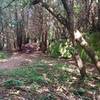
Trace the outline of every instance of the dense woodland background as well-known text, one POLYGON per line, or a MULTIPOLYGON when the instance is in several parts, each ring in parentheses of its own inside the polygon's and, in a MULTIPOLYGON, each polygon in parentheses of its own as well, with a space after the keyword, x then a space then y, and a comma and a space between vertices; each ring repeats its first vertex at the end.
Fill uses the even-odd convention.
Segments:
MULTIPOLYGON (((78 83, 75 81, 74 87, 75 91, 74 92, 78 95, 72 99, 71 98, 70 96, 66 94, 69 98, 63 96, 63 94, 62 93, 61 97, 56 94, 51 94, 50 92, 50 98, 49 98, 48 94, 47 96, 41 95, 45 98, 43 99, 35 99, 38 100, 99 100, 100 98, 100 86, 99 81, 100 83, 100 76, 99 78, 100 72, 100 0, 0 0, 0 57, 1 61, 4 59, 9 59, 14 53, 23 54, 27 54, 27 58, 30 54, 33 54, 38 51, 41 51, 42 55, 39 55, 42 60, 45 58, 53 59, 59 64, 55 66, 56 69, 52 69, 52 72, 49 73, 49 70, 47 70, 48 74, 52 73, 58 74, 54 71, 61 65, 63 67, 68 65, 69 66, 67 62, 71 59, 76 67, 77 68, 74 68, 79 70, 78 83), (91 79, 92 83, 93 82, 95 81, 96 91, 85 96, 88 98, 84 98, 80 97, 86 92, 84 88, 86 88, 81 83, 82 80, 82 83, 85 79, 85 78, 90 76, 93 77, 89 80, 87 79, 89 83, 91 79), (84 87, 82 87, 77 89, 75 84, 80 84, 84 87), (57 62, 63 62, 64 59, 64 63, 60 63, 60 64, 57 62), (80 92, 83 93, 81 96, 80 92), (67 65, 65 63, 66 61, 67 65), (92 70, 92 72, 89 71, 92 70), (93 68, 94 70, 91 69, 93 68), (56 99, 59 98, 61 99, 56 99)), ((68 72, 67 73, 61 72, 61 68, 58 76, 61 75, 60 80, 61 78, 60 82, 63 82, 63 84, 66 88, 66 81, 68 80, 68 76, 70 76, 68 72)), ((31 70, 33 69, 27 69, 23 71, 22 69, 18 69, 18 73, 16 75, 23 76, 19 75, 20 72, 24 74, 27 73, 31 74, 32 81, 34 84, 34 80, 32 77, 35 77, 35 73, 33 76, 34 71, 31 70)), ((39 62, 39 65, 35 64, 36 65, 32 64, 29 66, 35 66, 46 67, 46 69, 49 69, 47 64, 46 66, 42 61, 42 66, 39 62)), ((14 81, 16 84, 16 81, 20 83, 18 80, 8 80, 5 84, 9 85, 9 82, 14 81)), ((13 100, 23 100, 21 99, 10 99, 13 100)), ((57 87, 60 84, 61 86, 61 83, 57 83, 57 87)), ((27 74, 28 79, 31 76, 27 74)), ((2 72, 1 76, 5 77, 2 72)), ((12 73, 15 75, 16 72, 16 71, 12 73)), ((49 76, 53 78, 56 76, 49 76)), ((51 79, 52 81, 55 81, 55 79, 51 79)), ((38 87, 36 83, 35 83, 36 87, 34 88, 38 87)), ((20 58, 24 60, 24 57, 20 58)), ((32 100, 33 96, 32 98, 27 100, 32 100)), ((56 83, 55 82, 52 84, 54 85, 56 83)), ((35 93, 36 98, 38 97, 35 93)), ((40 80, 38 79, 36 78, 36 80, 40 80)), ((25 80, 23 81, 27 81, 29 80, 25 80)), ((72 93, 72 89, 70 92, 72 93)), ((1 68, 3 65, 0 66, 1 68)), ((76 76, 78 75, 73 75, 76 76)))

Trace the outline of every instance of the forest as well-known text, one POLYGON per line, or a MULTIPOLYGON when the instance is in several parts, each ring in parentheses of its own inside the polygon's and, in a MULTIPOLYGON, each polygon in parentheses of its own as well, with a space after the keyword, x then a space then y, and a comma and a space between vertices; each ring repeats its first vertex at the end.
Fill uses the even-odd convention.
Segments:
POLYGON ((100 100, 100 0, 0 0, 0 100, 100 100))

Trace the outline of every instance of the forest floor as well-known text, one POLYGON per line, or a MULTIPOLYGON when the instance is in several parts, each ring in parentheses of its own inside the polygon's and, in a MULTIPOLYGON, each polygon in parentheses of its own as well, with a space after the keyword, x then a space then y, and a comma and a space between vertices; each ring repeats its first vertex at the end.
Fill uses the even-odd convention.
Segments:
POLYGON ((80 77, 79 71, 73 59, 65 60, 67 59, 61 59, 53 58, 43 54, 40 52, 35 52, 31 54, 20 53, 16 53, 12 54, 10 58, 0 60, 0 100, 100 100, 100 77, 96 70, 91 63, 86 65, 88 67, 87 70, 88 77, 85 78, 84 81, 80 77))
POLYGON ((36 51, 38 52, 28 54, 24 53, 20 53, 16 52, 11 55, 11 57, 4 59, 0 60, 0 69, 11 69, 16 68, 20 66, 26 65, 37 61, 40 57, 42 53, 40 52, 42 51, 36 51))

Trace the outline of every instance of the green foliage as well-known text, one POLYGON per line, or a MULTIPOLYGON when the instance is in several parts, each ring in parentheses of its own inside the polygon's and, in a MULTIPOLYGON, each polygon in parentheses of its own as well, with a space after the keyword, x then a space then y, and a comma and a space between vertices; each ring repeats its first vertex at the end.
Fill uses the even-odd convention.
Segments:
POLYGON ((60 76, 59 74, 58 80, 62 85, 65 81, 66 82, 70 80, 70 76, 68 72, 63 72, 63 74, 62 72, 60 76))
POLYGON ((0 59, 6 59, 8 55, 7 54, 6 52, 0 52, 0 59))
POLYGON ((70 79, 70 75, 68 71, 65 69, 68 68, 68 65, 60 64, 56 64, 52 67, 53 68, 49 70, 49 68, 46 73, 48 78, 50 81, 50 83, 63 84, 69 81, 70 79))
POLYGON ((37 71, 33 68, 35 67, 30 67, 28 68, 19 68, 9 72, 8 71, 9 75, 10 76, 15 78, 19 78, 19 77, 26 83, 31 83, 35 81, 38 82, 38 83, 43 81, 44 80, 41 74, 37 73, 37 71))
POLYGON ((98 32, 90 32, 92 33, 88 32, 90 33, 86 33, 86 37, 90 45, 95 51, 99 58, 100 60, 100 33, 98 32))
POLYGON ((59 51, 60 50, 61 57, 67 58, 71 58, 72 56, 73 51, 74 53, 74 48, 70 45, 69 45, 67 41, 63 41, 60 45, 59 51))
POLYGON ((41 61, 40 61, 34 64, 35 69, 36 68, 47 68, 48 66, 48 65, 41 61))
MULTIPOLYGON (((70 76, 69 72, 68 72, 65 70, 63 70, 67 68, 70 66, 63 64, 56 64, 51 67, 53 68, 51 68, 46 64, 42 62, 37 62, 36 64, 30 65, 26 67, 22 68, 19 68, 8 71, 5 72, 5 71, 0 74, 0 76, 4 75, 5 76, 11 77, 12 79, 16 79, 16 80, 18 79, 22 81, 26 84, 32 84, 33 89, 35 89, 39 88, 39 85, 37 84, 43 85, 41 84, 54 83, 59 83, 63 84, 68 81, 70 80, 70 76), (47 76, 48 80, 45 79, 43 75, 45 74, 47 76)), ((9 87, 9 84, 12 84, 13 84, 12 80, 10 80, 10 83, 9 82, 9 81, 7 82, 8 84, 7 86, 9 87)))
POLYGON ((55 96, 56 95, 54 95, 50 93, 47 94, 47 95, 40 97, 40 100, 57 100, 55 96))
MULTIPOLYGON (((84 37, 88 40, 89 45, 91 46, 98 56, 100 60, 100 35, 97 31, 97 33, 85 33, 84 37)), ((84 50, 79 46, 77 46, 76 49, 79 48, 80 57, 84 60, 82 61, 88 62, 86 61, 90 62, 91 60, 90 59, 84 50)))
MULTIPOLYGON (((96 80, 95 79, 90 77, 86 79, 85 80, 82 84, 79 84, 79 87, 75 87, 78 85, 75 83, 74 82, 78 80, 77 74, 78 76, 77 72, 75 75, 74 71, 75 70, 76 73, 76 67, 74 70, 72 69, 74 67, 65 64, 65 63, 62 62, 56 63, 51 66, 50 66, 42 61, 41 60, 36 63, 31 65, 25 66, 22 68, 14 69, 10 71, 1 71, 0 77, 4 77, 5 76, 11 78, 3 83, 6 88, 11 88, 15 86, 15 87, 25 85, 30 86, 30 92, 31 90, 33 94, 33 91, 36 92, 36 90, 40 90, 41 88, 45 86, 49 87, 51 86, 64 87, 71 90, 72 94, 73 94, 77 97, 81 98, 83 100, 90 100, 92 99, 87 97, 89 96, 86 96, 86 92, 87 94, 89 90, 90 91, 93 93, 96 92, 99 88, 100 87, 99 82, 100 84, 99 80, 94 81, 96 80), (91 85, 91 84, 95 85, 95 87, 91 85), (90 85, 88 84, 89 82, 90 84, 90 85), (45 84, 43 83, 46 82, 45 84), (85 85, 86 84, 88 85, 85 85)), ((39 100, 57 100, 56 96, 54 92, 44 92, 35 97, 39 100)))
POLYGON ((82 59, 82 60, 86 62, 86 61, 90 61, 90 60, 88 56, 82 48, 80 48, 79 52, 80 50, 80 56, 82 59))
POLYGON ((76 95, 80 95, 81 96, 85 94, 86 90, 84 88, 80 88, 74 91, 75 96, 76 95))
POLYGON ((36 90, 38 90, 40 87, 39 83, 38 85, 37 82, 33 82, 31 85, 33 91, 36 90))
POLYGON ((72 53, 74 53, 74 48, 66 41, 55 41, 51 42, 51 43, 49 47, 49 50, 52 57, 58 57, 71 58, 72 57, 72 53))
POLYGON ((6 88, 17 87, 18 86, 22 86, 23 84, 23 82, 19 80, 10 79, 12 80, 8 80, 3 83, 6 88))
POLYGON ((77 14, 79 14, 81 10, 81 6, 80 5, 75 3, 74 6, 74 12, 77 14))
POLYGON ((54 42, 52 42, 49 47, 50 53, 52 57, 59 57, 60 56, 59 45, 60 47, 60 42, 56 41, 54 42))

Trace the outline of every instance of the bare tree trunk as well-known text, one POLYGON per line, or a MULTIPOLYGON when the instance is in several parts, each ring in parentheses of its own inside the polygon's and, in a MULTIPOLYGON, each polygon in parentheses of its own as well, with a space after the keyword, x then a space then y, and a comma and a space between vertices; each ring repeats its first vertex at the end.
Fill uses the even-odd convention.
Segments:
MULTIPOLYGON (((76 27, 74 27, 74 29, 72 30, 74 30, 72 34, 71 32, 70 34, 72 38, 74 34, 74 38, 77 43, 82 47, 91 59, 95 65, 97 69, 99 72, 100 74, 100 66, 98 62, 98 59, 95 53, 92 49, 91 47, 90 49, 90 47, 86 41, 81 34, 82 33, 78 31, 76 27)), ((69 3, 72 3, 72 0, 62 0, 63 5, 66 11, 68 16, 69 16, 69 19, 67 20, 73 20, 72 16, 73 12, 73 9, 71 4, 69 3), (72 14, 71 15, 71 13, 72 13, 72 14)), ((69 31, 70 32, 71 30, 68 26, 67 28, 69 31)), ((69 23, 71 24, 69 25, 73 27, 73 23, 69 23)))
MULTIPOLYGON (((71 0, 62 0, 63 5, 66 10, 68 22, 67 29, 70 35, 71 40, 73 44, 73 47, 77 46, 76 45, 75 37, 74 32, 75 31, 74 18, 73 5, 74 2, 71 0)), ((77 65, 79 68, 81 76, 83 77, 87 74, 86 73, 85 67, 81 58, 78 52, 76 52, 76 54, 74 56, 75 62, 76 60, 77 65)))
POLYGON ((81 33, 77 30, 74 32, 76 42, 82 47, 91 59, 91 60, 95 65, 97 69, 99 72, 100 74, 100 65, 98 59, 98 57, 95 53, 95 52, 89 45, 83 37, 81 33))
POLYGON ((2 33, 0 33, 0 50, 3 50, 4 44, 4 37, 2 33))
POLYGON ((100 0, 98 0, 98 26, 97 24, 98 27, 99 32, 100 30, 100 0))
POLYGON ((43 45, 42 43, 42 48, 41 48, 44 54, 47 50, 47 32, 44 32, 42 36, 42 41, 43 45))
POLYGON ((22 43, 25 44, 29 43, 29 35, 26 34, 25 29, 25 18, 24 13, 24 9, 22 9, 21 14, 22 19, 21 17, 22 24, 21 22, 22 26, 21 24, 22 28, 21 26, 22 36, 23 36, 22 39, 22 43))
POLYGON ((21 29, 22 31, 21 27, 22 29, 21 21, 18 20, 18 15, 16 5, 15 6, 15 13, 16 25, 15 34, 16 32, 17 45, 19 51, 21 51, 22 43, 22 32, 21 29))

